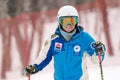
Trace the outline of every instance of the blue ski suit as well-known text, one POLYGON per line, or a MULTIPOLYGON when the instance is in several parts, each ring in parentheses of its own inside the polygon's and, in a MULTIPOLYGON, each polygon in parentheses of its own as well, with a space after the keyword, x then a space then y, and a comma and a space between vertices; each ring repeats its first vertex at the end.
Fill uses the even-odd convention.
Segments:
MULTIPOLYGON (((54 34, 47 40, 43 46, 39 55, 34 64, 38 69, 38 71, 41 71, 52 59, 53 56, 54 60, 54 80, 89 80, 88 78, 87 65, 86 58, 87 56, 90 57, 93 62, 98 62, 98 59, 97 54, 92 46, 92 44, 95 40, 86 32, 79 26, 78 25, 76 34, 72 37, 70 41, 66 41, 61 35, 58 27, 56 30, 54 34)), ((104 55, 102 55, 102 58, 104 58, 104 55)))

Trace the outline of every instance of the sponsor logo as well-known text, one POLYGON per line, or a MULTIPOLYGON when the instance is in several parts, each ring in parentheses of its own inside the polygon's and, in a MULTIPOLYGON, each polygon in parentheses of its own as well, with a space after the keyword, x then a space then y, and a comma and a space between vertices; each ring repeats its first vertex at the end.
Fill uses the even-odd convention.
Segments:
POLYGON ((80 53, 81 48, 80 47, 79 45, 75 45, 74 48, 74 55, 79 55, 80 53))
POLYGON ((62 48, 62 43, 60 43, 56 42, 54 48, 55 51, 57 52, 61 52, 62 48))

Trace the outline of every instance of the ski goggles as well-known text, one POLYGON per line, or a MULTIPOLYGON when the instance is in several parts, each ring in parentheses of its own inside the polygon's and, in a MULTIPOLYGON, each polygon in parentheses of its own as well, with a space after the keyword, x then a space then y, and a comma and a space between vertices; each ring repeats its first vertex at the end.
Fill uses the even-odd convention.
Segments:
POLYGON ((61 17, 59 18, 59 22, 63 27, 67 27, 65 26, 70 25, 75 26, 78 22, 78 17, 76 16, 63 16, 65 17, 61 17))

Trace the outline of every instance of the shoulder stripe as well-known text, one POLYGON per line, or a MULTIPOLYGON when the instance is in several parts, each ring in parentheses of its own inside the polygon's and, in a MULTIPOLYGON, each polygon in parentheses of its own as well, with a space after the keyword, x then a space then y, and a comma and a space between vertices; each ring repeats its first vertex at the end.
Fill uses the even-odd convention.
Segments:
POLYGON ((51 44, 51 39, 50 38, 47 40, 46 41, 42 47, 38 57, 35 61, 34 64, 40 64, 47 56, 47 54, 51 44))

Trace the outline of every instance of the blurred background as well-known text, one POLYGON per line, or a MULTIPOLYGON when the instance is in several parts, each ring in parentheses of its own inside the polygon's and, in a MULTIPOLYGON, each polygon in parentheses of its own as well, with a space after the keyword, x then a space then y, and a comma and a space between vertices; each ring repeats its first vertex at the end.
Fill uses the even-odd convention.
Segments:
MULTIPOLYGON (((79 13, 80 18, 79 19, 80 23, 88 33, 90 33, 96 40, 101 41, 105 44, 107 48, 106 55, 105 59, 103 63, 103 70, 105 66, 105 77, 108 78, 107 76, 112 76, 113 72, 111 72, 111 75, 109 71, 108 74, 106 69, 110 69, 107 67, 111 67, 111 69, 107 71, 118 69, 113 73, 118 74, 120 70, 120 41, 120 0, 0 0, 0 80, 28 80, 21 77, 23 77, 23 68, 34 61, 38 55, 40 50, 41 50, 41 46, 47 38, 49 36, 53 33, 57 26, 58 25, 57 20, 57 13, 58 9, 64 5, 71 5, 76 7, 79 13), (113 66, 117 66, 118 67, 113 67, 113 66)), ((53 71, 52 63, 46 68, 45 73, 51 71, 53 71)), ((89 69, 92 71, 93 67, 92 64, 88 63, 92 69, 89 69)), ((110 79, 108 80, 113 80, 118 79, 117 75, 115 78, 110 79)), ((48 78, 47 80, 53 80, 48 78)), ((34 80, 38 80, 36 79, 31 79, 34 80)), ((37 74, 41 74, 43 73, 39 73, 37 74)))

